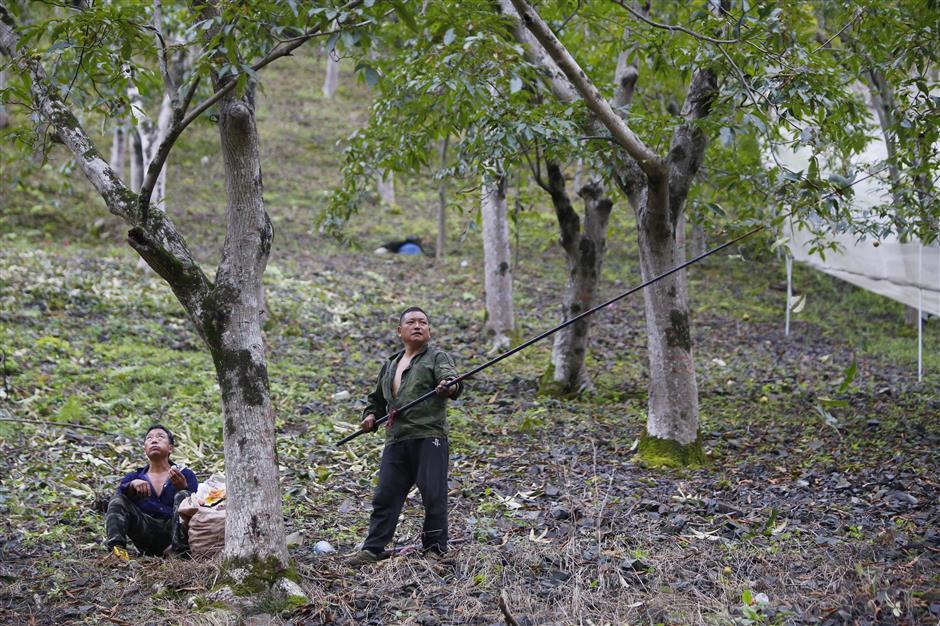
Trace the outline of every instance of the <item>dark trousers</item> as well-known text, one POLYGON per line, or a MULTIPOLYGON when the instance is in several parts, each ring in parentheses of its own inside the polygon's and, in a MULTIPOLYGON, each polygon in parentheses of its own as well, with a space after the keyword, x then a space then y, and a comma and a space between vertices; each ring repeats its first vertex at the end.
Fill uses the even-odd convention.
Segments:
POLYGON ((181 501, 191 494, 183 489, 175 495, 173 513, 170 519, 158 519, 142 512, 130 498, 122 493, 110 499, 106 515, 107 547, 119 546, 126 547, 128 536, 143 555, 162 556, 167 547, 171 547, 174 552, 181 554, 188 553, 189 548, 187 530, 179 521, 177 510, 181 501))
POLYGON ((402 441, 386 445, 383 452, 379 475, 379 482, 373 497, 369 533, 363 548, 381 554, 392 538, 408 492, 416 484, 421 494, 425 511, 422 539, 423 549, 444 553, 447 549, 448 529, 448 510, 447 505, 449 452, 447 438, 437 437, 402 441))

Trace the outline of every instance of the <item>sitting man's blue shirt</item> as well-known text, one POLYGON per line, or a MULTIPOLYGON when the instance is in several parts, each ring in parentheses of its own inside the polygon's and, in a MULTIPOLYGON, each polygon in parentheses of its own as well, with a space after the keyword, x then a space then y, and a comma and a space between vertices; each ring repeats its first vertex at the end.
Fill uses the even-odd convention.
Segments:
MULTIPOLYGON (((128 474, 122 479, 118 488, 118 493, 130 497, 141 511, 146 514, 158 519, 170 519, 174 508, 174 497, 178 491, 168 479, 164 485, 159 497, 155 496, 156 491, 147 474, 149 466, 144 466, 133 472, 128 474), (150 484, 151 492, 147 497, 140 498, 127 492, 128 485, 135 479, 145 480, 150 484)), ((185 468, 180 471, 186 479, 186 490, 192 493, 196 493, 198 486, 198 481, 194 473, 189 468, 185 468)))

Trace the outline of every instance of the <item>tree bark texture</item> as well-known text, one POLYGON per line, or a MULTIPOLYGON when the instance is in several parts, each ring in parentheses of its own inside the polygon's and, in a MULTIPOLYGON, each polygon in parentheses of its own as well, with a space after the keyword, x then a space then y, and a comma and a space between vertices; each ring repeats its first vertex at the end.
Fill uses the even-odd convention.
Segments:
POLYGON ((130 127, 128 134, 129 186, 134 193, 138 193, 142 185, 145 169, 140 136, 136 128, 130 127))
POLYGON ((112 132, 112 142, 110 163, 117 176, 123 180, 125 175, 125 162, 127 141, 125 125, 122 123, 115 126, 112 132))
POLYGON ((226 526, 225 559, 233 564, 263 565, 284 571, 288 564, 276 451, 273 408, 270 397, 262 331, 263 299, 262 278, 270 251, 273 229, 263 203, 260 155, 253 99, 248 95, 240 98, 231 94, 219 100, 219 126, 228 200, 226 210, 227 232, 215 285, 205 312, 208 341, 215 363, 222 395, 226 473, 229 505, 226 526))
MULTIPOLYGON (((568 278, 562 308, 562 321, 567 321, 594 306, 606 247, 608 222, 613 204, 599 181, 593 180, 581 188, 579 193, 584 203, 584 224, 582 230, 581 219, 573 207, 565 187, 565 178, 559 164, 550 162, 547 167, 547 183, 560 228, 562 248, 565 252, 568 270, 568 278)), ((575 394, 592 388, 591 377, 585 366, 585 362, 592 319, 588 317, 564 328, 555 334, 552 353, 552 392, 561 395, 575 394)))
POLYGON ((322 87, 323 95, 327 98, 333 98, 338 87, 339 83, 339 77, 340 61, 334 58, 333 53, 327 53, 326 69, 324 82, 322 87))
POLYGON ((504 347, 510 343, 509 334, 514 330, 513 283, 509 229, 507 214, 506 192, 507 178, 501 174, 497 179, 484 181, 482 192, 482 212, 484 255, 484 284, 487 319, 486 331, 494 336, 494 346, 504 347))

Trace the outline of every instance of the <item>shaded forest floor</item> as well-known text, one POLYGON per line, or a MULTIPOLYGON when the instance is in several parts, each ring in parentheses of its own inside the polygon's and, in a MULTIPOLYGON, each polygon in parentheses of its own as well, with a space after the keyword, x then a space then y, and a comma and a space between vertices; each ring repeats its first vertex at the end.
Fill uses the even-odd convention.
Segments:
MULTIPOLYGON (((351 430, 380 356, 394 349, 392 312, 407 302, 429 302, 438 339, 466 368, 483 360, 476 272, 453 259, 442 274, 427 259, 381 258, 347 252, 295 274, 274 266, 269 294, 274 320, 268 332, 288 525, 298 572, 316 604, 280 618, 297 623, 501 623, 500 595, 519 623, 761 623, 937 623, 940 580, 936 374, 918 386, 910 366, 861 352, 814 323, 799 322, 788 340, 774 323, 732 316, 699 305, 694 327, 702 404, 702 435, 712 459, 708 467, 692 471, 646 470, 633 463, 630 449, 644 427, 644 353, 640 304, 633 301, 598 319, 591 358, 598 391, 582 399, 562 401, 537 396, 536 381, 549 356, 545 345, 481 376, 452 408, 451 526, 455 549, 441 564, 405 555, 350 574, 336 556, 317 556, 311 546, 321 538, 348 554, 364 536, 380 444, 376 437, 336 449, 331 442, 351 430), (847 401, 826 419, 817 410, 821 397, 847 401), (409 297, 373 288, 380 276, 388 284, 409 285, 409 297), (852 360, 860 371, 844 393, 836 393, 852 360), (351 400, 333 400, 342 390, 351 392, 351 400)), ((54 253, 20 247, 3 252, 3 344, 8 357, 3 417, 79 423, 96 429, 3 422, 0 455, 4 460, 1 620, 7 622, 217 623, 220 617, 206 600, 216 564, 136 559, 127 567, 103 559, 101 502, 123 471, 140 464, 139 433, 152 420, 167 422, 179 435, 178 457, 205 476, 221 466, 220 418, 211 365, 158 279, 137 272, 124 250, 97 259, 78 250, 54 253)), ((520 267, 523 326, 532 331, 552 323, 557 298, 535 267, 520 267)), ((416 541, 421 515, 418 495, 408 503, 397 540, 404 547, 416 541)), ((723 259, 699 270, 698 287, 734 273, 734 260, 723 259)), ((775 290, 765 290, 751 306, 782 299, 775 290)), ((766 282, 740 274, 731 285, 766 282)))
MULTIPOLYGON (((926 325, 926 378, 916 382, 916 345, 900 306, 798 267, 797 288, 808 297, 789 338, 782 335, 782 264, 757 255, 758 245, 696 266, 689 275, 704 442, 711 462, 697 470, 651 470, 635 465, 631 449, 645 426, 647 364, 641 299, 629 300, 596 317, 589 363, 596 391, 565 402, 537 395, 537 381, 548 363, 550 345, 539 345, 480 375, 451 407, 450 524, 454 548, 440 563, 409 553, 421 527, 420 497, 409 498, 396 539, 404 554, 352 573, 340 560, 364 538, 381 442, 368 436, 338 450, 332 443, 353 428, 382 356, 394 350, 395 313, 413 302, 429 307, 436 339, 466 369, 483 361, 481 255, 469 195, 457 216, 443 268, 426 258, 380 257, 325 241, 308 224, 323 198, 311 190, 323 169, 337 165, 315 150, 315 175, 304 175, 302 150, 327 149, 345 130, 299 122, 287 114, 290 96, 302 100, 310 85, 291 85, 292 73, 284 68, 268 92, 277 106, 261 121, 269 158, 280 167, 266 176, 268 205, 278 233, 268 274, 270 377, 275 405, 286 519, 299 580, 315 602, 290 612, 262 602, 251 610, 257 623, 334 624, 502 624, 508 612, 520 624, 937 624, 940 619, 940 427, 940 331, 935 320, 926 325), (328 540, 339 554, 318 557, 312 546, 328 540), (298 127, 309 142, 285 140, 298 127)), ((217 563, 136 558, 124 566, 105 557, 101 506, 124 471, 142 464, 141 434, 152 421, 166 423, 178 436, 177 457, 204 477, 223 468, 220 407, 212 364, 162 281, 137 269, 130 250, 109 243, 122 240, 121 225, 108 221, 89 230, 78 219, 49 229, 39 209, 23 210, 0 248, 0 345, 3 349, 0 409, 0 623, 223 624, 237 619, 212 601, 217 563)), ((530 210, 521 217, 515 300, 523 337, 555 325, 564 274, 550 213, 530 210)), ((212 132, 206 127, 189 139, 178 193, 195 205, 177 209, 190 241, 208 267, 218 246, 219 164, 195 165, 212 132)), ((375 209, 352 225, 366 251, 397 235, 433 233, 433 194, 415 181, 401 181, 402 210, 375 209)), ((612 295, 638 280, 630 218, 617 206, 601 292, 612 295)), ((77 212, 85 193, 77 182, 77 212)))

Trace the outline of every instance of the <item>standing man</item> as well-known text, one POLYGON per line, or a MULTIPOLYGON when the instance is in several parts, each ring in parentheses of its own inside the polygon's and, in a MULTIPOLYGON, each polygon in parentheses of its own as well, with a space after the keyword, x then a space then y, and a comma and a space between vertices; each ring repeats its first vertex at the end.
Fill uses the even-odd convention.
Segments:
POLYGON ((174 440, 172 433, 163 425, 153 425, 145 433, 144 452, 149 464, 128 474, 121 480, 115 496, 110 500, 106 515, 107 546, 120 560, 127 560, 126 544, 128 536, 142 554, 160 556, 171 546, 173 552, 187 552, 186 530, 179 525, 177 510, 181 501, 191 493, 197 492, 198 483, 195 474, 188 468, 180 469, 170 461, 174 440))
POLYGON ((462 389, 462 383, 447 385, 457 374, 452 357, 430 344, 431 330, 427 313, 418 307, 410 307, 401 314, 397 331, 404 348, 388 358, 381 369, 375 389, 370 395, 359 430, 366 432, 375 430, 376 417, 390 414, 386 427, 386 441, 379 472, 379 481, 374 494, 368 535, 361 551, 351 557, 350 564, 357 565, 376 562, 383 557, 386 545, 391 541, 406 497, 411 488, 416 484, 422 496, 425 512, 422 539, 424 553, 437 557, 447 551, 448 528, 447 521, 448 428, 446 418, 446 399, 457 397, 462 389), (399 414, 396 409, 431 391, 435 389, 435 396, 399 414))

